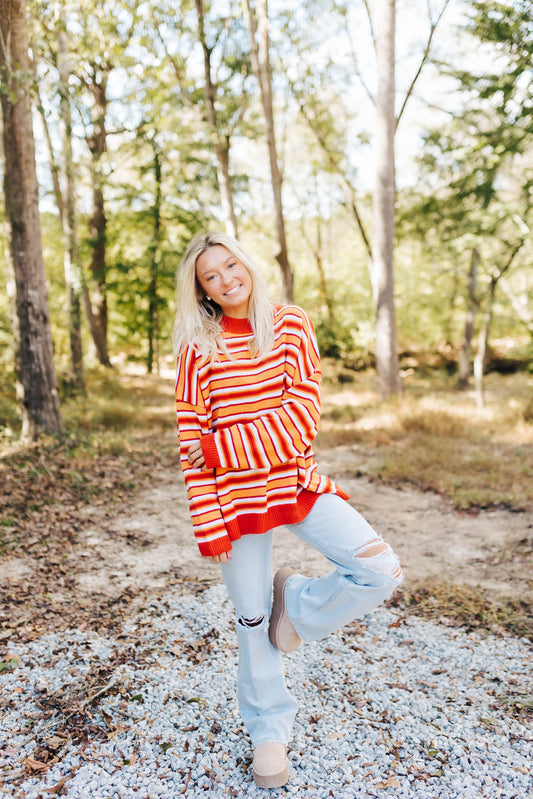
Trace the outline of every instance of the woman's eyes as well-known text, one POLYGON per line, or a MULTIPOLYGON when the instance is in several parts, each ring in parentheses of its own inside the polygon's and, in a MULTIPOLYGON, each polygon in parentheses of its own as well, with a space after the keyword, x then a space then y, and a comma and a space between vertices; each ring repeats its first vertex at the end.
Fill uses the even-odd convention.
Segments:
MULTIPOLYGON (((213 280, 216 276, 216 274, 212 274, 207 277, 204 279, 208 282, 213 280)), ((231 263, 226 266, 230 269, 238 265, 234 262, 231 263)))

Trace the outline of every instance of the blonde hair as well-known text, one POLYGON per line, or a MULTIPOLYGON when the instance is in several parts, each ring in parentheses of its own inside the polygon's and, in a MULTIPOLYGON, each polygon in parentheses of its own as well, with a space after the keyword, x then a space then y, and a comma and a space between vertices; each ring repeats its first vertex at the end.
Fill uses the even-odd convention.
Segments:
POLYGON ((260 272, 249 254, 236 239, 224 233, 212 232, 198 235, 189 244, 177 275, 177 308, 173 330, 172 339, 175 355, 184 347, 192 345, 202 358, 213 361, 219 351, 228 353, 221 334, 222 308, 216 303, 207 299, 197 279, 196 266, 198 258, 209 248, 218 245, 226 247, 245 267, 250 274, 252 285, 248 309, 248 318, 254 334, 250 342, 250 350, 253 356, 264 356, 272 349, 274 336, 273 331, 273 305, 269 298, 266 284, 260 272))

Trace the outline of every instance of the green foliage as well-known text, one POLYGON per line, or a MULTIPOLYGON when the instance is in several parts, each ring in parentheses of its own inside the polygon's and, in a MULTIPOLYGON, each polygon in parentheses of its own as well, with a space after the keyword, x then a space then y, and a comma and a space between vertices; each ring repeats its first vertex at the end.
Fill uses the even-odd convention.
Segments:
POLYGON ((490 42, 511 55, 513 61, 518 69, 522 71, 530 69, 533 45, 532 5, 530 0, 515 0, 511 3, 492 2, 482 2, 477 1, 472 3, 474 12, 470 29, 477 37, 486 42, 490 42))
MULTIPOLYGON (((401 245, 416 237, 421 241, 416 259, 419 272, 428 270, 423 264, 434 265, 433 290, 417 294, 415 314, 420 318, 422 305, 426 305, 429 319, 437 321, 448 342, 458 341, 464 326, 466 282, 473 250, 478 254, 480 265, 475 301, 479 310, 485 310, 490 282, 508 272, 509 291, 527 305, 532 287, 526 276, 533 253, 529 231, 533 222, 533 175, 530 155, 533 144, 533 118, 530 94, 527 90, 532 51, 530 18, 531 2, 508 5, 493 3, 473 3, 470 29, 473 43, 491 50, 492 62, 485 57, 479 62, 491 64, 487 70, 478 72, 450 69, 464 98, 462 110, 456 112, 451 123, 427 132, 420 160, 423 180, 414 192, 399 197, 398 232, 401 245), (442 303, 442 297, 450 297, 449 302, 442 303)), ((497 294, 492 331, 493 335, 506 336, 516 325, 512 313, 506 312, 504 300, 497 294)), ((427 322, 422 331, 428 332, 427 322)))
MULTIPOLYGON (((212 129, 209 124, 196 7, 192 1, 142 3, 133 0, 99 3, 92 1, 77 7, 67 4, 66 32, 72 57, 72 89, 78 239, 81 261, 86 268, 91 255, 88 220, 92 199, 89 146, 94 129, 91 78, 101 78, 108 68, 107 150, 102 157, 101 172, 107 219, 107 276, 110 352, 112 360, 148 361, 151 329, 161 358, 169 353, 174 299, 174 275, 187 243, 197 230, 223 227, 212 129), (154 152, 160 154, 160 205, 154 168, 154 152), (160 214, 160 242, 154 236, 156 206, 160 214)), ((456 351, 464 325, 466 276, 474 246, 482 256, 477 298, 481 309, 492 270, 502 265, 532 221, 531 97, 528 91, 532 47, 529 0, 510 3, 478 2, 469 6, 471 45, 483 47, 485 70, 467 71, 462 61, 440 68, 456 80, 454 120, 426 134, 421 149, 420 176, 415 189, 399 189, 395 273, 397 327, 400 350, 456 351)), ((375 306, 368 276, 367 255, 347 198, 353 189, 364 226, 371 232, 372 200, 362 191, 357 167, 365 159, 372 117, 369 112, 371 85, 364 86, 364 51, 356 46, 370 32, 364 10, 339 2, 332 8, 322 1, 292 2, 271 10, 273 80, 283 165, 290 259, 295 272, 296 301, 307 309, 314 321, 322 353, 359 368, 373 364, 375 306)), ((218 135, 231 138, 230 164, 242 239, 262 265, 274 295, 278 297, 279 279, 266 155, 258 138, 259 90, 251 71, 248 39, 238 2, 223 6, 205 1, 205 36, 212 63, 218 135)), ((37 136, 43 206, 42 229, 54 342, 60 376, 67 373, 69 344, 61 227, 52 200, 44 138, 37 136)), ((33 0, 29 20, 39 85, 58 163, 62 162, 62 125, 59 115, 56 34, 60 27, 60 3, 33 0)), ((531 301, 531 242, 525 240, 508 276, 509 288, 526 308, 531 301)), ((11 314, 7 294, 0 292, 0 368, 5 369, 8 397, 13 393, 11 314)), ((492 336, 516 338, 521 328, 509 299, 497 292, 492 336)), ((93 355, 87 326, 83 327, 83 344, 88 366, 93 355)), ((2 412, 12 427, 19 416, 8 414, 9 401, 2 412)), ((7 282, 5 262, 0 253, 0 281, 7 282)))
MULTIPOLYGON (((131 361, 145 361, 147 352, 147 333, 149 302, 148 294, 150 283, 153 254, 151 244, 153 234, 149 209, 136 213, 122 213, 113 218, 108 242, 109 248, 108 284, 110 305, 112 351, 124 353, 131 361)), ((169 310, 174 294, 174 280, 176 268, 176 254, 164 249, 160 254, 157 265, 158 289, 156 300, 156 311, 159 322, 158 336, 167 342, 170 334, 170 315, 169 310)))

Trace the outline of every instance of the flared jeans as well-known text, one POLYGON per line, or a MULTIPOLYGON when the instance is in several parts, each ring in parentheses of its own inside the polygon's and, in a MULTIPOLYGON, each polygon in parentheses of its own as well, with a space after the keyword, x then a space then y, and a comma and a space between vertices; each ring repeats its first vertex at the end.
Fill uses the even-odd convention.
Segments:
MULTIPOLYGON (((303 640, 321 640, 337 629, 366 615, 388 597, 401 580, 401 571, 398 560, 393 551, 353 507, 336 495, 322 494, 303 522, 287 525, 287 529, 321 553, 332 563, 333 570, 321 577, 309 577, 296 574, 289 579, 285 588, 285 604, 288 617, 303 640)), ((269 641, 268 627, 272 604, 272 531, 257 535, 245 535, 233 543, 232 559, 221 566, 224 582, 236 612, 236 627, 239 655, 238 678, 238 697, 241 716, 254 746, 267 742, 288 743, 298 706, 285 684, 282 655, 269 641)))

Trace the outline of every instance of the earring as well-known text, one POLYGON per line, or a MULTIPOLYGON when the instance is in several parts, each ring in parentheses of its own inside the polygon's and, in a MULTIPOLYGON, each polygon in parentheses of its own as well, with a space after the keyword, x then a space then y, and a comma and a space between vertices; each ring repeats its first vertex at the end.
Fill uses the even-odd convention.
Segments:
POLYGON ((207 295, 205 295, 205 300, 210 301, 211 301, 211 298, 207 295))

